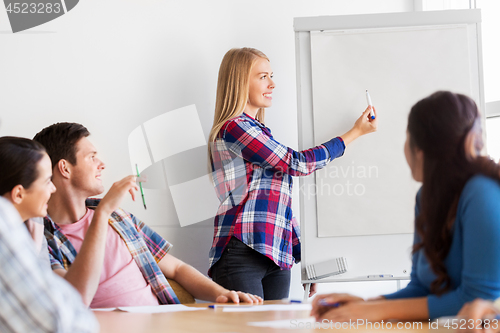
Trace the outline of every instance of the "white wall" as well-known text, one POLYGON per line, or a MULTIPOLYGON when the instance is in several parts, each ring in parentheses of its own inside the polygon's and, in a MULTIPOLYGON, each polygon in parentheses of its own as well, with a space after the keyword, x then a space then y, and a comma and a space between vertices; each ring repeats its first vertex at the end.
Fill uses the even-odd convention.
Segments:
MULTIPOLYGON (((267 114, 266 122, 279 141, 293 148, 297 148, 295 53, 293 17, 412 11, 414 2, 410 0, 266 0, 175 0, 82 0, 72 11, 53 21, 24 32, 12 34, 6 12, 0 9, 0 134, 32 137, 42 128, 55 122, 66 121, 83 123, 93 133, 91 137, 107 167, 103 177, 106 188, 130 172, 127 138, 131 130, 148 120, 167 111, 195 103, 207 137, 212 123, 218 67, 225 52, 233 47, 251 46, 262 50, 271 60, 277 86, 274 95, 274 104, 267 114)), ((177 219, 174 209, 168 216, 158 216, 156 221, 145 221, 175 245, 172 253, 206 273, 213 230, 209 226, 171 227, 177 219)), ((321 286, 322 291, 349 289, 363 296, 393 290, 395 285, 371 284, 356 284, 352 286, 321 286)), ((299 266, 293 270, 292 297, 301 298, 299 266)), ((141 217, 142 206, 129 200, 122 205, 141 217)), ((298 216, 298 197, 293 205, 298 216)), ((172 201, 164 204, 173 207, 172 201)))

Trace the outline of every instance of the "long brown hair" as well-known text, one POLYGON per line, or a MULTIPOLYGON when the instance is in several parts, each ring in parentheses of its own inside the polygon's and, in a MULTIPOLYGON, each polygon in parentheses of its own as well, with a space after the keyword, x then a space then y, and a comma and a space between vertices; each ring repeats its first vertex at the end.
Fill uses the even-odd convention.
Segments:
MULTIPOLYGON (((215 111, 213 125, 209 135, 208 144, 209 171, 211 168, 211 146, 223 125, 229 120, 242 114, 246 106, 249 95, 249 77, 253 66, 259 58, 263 58, 269 61, 266 55, 260 51, 252 48, 235 48, 228 51, 225 55, 221 63, 219 71, 217 87, 215 111)), ((265 109, 262 108, 257 111, 256 119, 264 124, 265 109)))
POLYGON ((424 158, 423 165, 423 184, 420 201, 420 213, 416 220, 416 230, 422 241, 414 245, 413 252, 423 249, 432 269, 437 276, 431 285, 431 292, 440 296, 451 288, 451 280, 446 269, 444 262, 448 254, 452 243, 453 229, 459 198, 466 183, 472 176, 479 173, 495 179, 500 179, 500 166, 490 159, 479 155, 483 146, 481 126, 481 118, 475 102, 467 96, 444 91, 439 91, 415 104, 410 111, 408 122, 409 144, 413 151, 417 148, 422 150, 424 158))

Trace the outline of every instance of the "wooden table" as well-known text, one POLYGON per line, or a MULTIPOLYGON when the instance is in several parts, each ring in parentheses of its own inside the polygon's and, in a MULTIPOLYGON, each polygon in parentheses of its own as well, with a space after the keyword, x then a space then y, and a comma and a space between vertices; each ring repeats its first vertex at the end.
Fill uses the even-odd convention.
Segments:
MULTIPOLYGON (((128 333, 191 332, 266 332, 312 332, 314 329, 298 329, 296 319, 309 318, 309 311, 278 311, 256 312, 223 312, 221 308, 201 311, 181 312, 153 314, 147 314, 129 313, 117 311, 109 312, 94 312, 100 324, 102 333, 128 333), (290 327, 295 329, 276 329, 265 327, 249 326, 245 323, 262 321, 285 320, 290 320, 290 327)), ((392 329, 376 329, 374 324, 371 329, 364 326, 354 329, 340 329, 363 332, 378 332, 382 331, 396 333, 444 333, 449 331, 445 328, 431 329, 428 322, 418 323, 406 323, 414 328, 398 329, 394 321, 392 329)), ((208 304, 195 304, 196 307, 207 307, 208 304)), ((265 304, 274 304, 277 302, 265 302, 265 304)))

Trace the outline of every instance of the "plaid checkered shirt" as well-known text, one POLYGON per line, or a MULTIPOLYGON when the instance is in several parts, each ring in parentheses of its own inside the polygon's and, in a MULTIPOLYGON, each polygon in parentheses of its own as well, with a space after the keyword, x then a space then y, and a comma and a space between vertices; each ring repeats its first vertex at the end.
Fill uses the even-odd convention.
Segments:
POLYGON ((40 260, 33 242, 16 209, 6 200, 0 197, 0 292, 1 297, 0 306, 0 332, 5 333, 71 332, 76 333, 90 333, 99 331, 99 325, 94 316, 82 302, 80 294, 66 281, 52 272, 47 263, 40 260))
MULTIPOLYGON (((178 304, 180 303, 175 293, 172 289, 157 263, 163 258, 170 249, 172 245, 134 216, 120 208, 112 213, 108 221, 111 226, 120 236, 125 243, 142 274, 151 287, 161 304, 178 304)), ((49 253, 52 269, 68 269, 75 259, 77 253, 73 246, 57 225, 48 215, 45 219, 45 237, 47 238, 49 253)), ((87 199, 86 202, 87 207, 94 208, 99 204, 100 199, 87 199)))
POLYGON ((337 137, 319 146, 299 152, 285 146, 273 139, 270 129, 244 113, 225 123, 211 147, 212 153, 212 178, 217 195, 221 203, 214 221, 214 237, 209 256, 209 267, 213 266, 220 258, 231 237, 234 236, 250 247, 271 259, 282 269, 291 269, 294 260, 300 262, 300 232, 298 224, 291 210, 292 176, 305 176, 325 166, 333 159, 343 155, 345 148, 342 138, 337 137))

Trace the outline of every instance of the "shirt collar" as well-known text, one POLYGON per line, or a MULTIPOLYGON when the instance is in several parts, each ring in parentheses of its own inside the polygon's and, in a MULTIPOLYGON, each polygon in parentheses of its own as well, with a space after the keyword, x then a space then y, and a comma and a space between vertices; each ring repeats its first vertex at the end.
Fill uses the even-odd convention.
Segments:
POLYGON ((245 113, 244 111, 242 114, 242 118, 243 117, 247 119, 252 121, 260 127, 265 128, 267 127, 259 121, 245 113))

